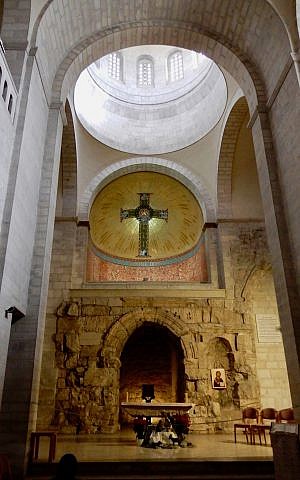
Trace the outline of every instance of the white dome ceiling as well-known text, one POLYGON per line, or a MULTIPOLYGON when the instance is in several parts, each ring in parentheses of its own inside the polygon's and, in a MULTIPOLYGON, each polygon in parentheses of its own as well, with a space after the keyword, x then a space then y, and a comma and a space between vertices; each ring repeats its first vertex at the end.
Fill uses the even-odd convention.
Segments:
POLYGON ((227 88, 223 74, 216 64, 202 55, 191 51, 167 46, 155 46, 151 45, 128 48, 101 58, 82 72, 76 84, 74 95, 74 104, 78 118, 89 133, 101 142, 115 149, 135 154, 160 154, 178 150, 194 143, 203 137, 216 125, 225 109, 227 98, 227 88))

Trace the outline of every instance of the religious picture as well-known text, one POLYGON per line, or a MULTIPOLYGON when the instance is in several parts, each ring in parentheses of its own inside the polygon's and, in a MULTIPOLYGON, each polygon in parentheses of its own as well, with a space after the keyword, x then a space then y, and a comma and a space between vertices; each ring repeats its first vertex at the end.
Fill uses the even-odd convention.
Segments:
POLYGON ((222 389, 226 388, 226 384, 225 371, 223 368, 214 368, 216 369, 211 369, 212 387, 215 389, 222 389))

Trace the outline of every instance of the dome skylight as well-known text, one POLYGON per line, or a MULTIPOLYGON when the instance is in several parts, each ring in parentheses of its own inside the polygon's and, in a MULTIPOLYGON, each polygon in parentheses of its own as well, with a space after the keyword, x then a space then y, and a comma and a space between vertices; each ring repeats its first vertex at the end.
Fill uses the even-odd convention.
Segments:
POLYGON ((105 56, 95 62, 82 72, 75 87, 74 102, 77 116, 88 132, 104 144, 122 151, 139 154, 158 154, 180 149, 195 142, 208 133, 220 119, 226 105, 227 91, 225 79, 217 65, 203 55, 187 50, 173 47, 152 45, 128 48, 105 56))

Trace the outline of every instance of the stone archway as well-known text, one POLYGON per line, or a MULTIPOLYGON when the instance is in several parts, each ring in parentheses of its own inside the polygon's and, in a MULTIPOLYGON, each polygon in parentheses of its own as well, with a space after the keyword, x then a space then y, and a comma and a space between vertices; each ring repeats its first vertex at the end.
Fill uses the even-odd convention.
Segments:
MULTIPOLYGON (((120 383, 119 381, 120 401, 138 402, 142 401, 142 385, 146 384, 150 384, 154 385, 155 402, 163 403, 166 402, 183 402, 185 386, 183 356, 180 339, 173 334, 166 327, 150 322, 144 322, 142 326, 138 327, 128 339, 121 354, 120 383)), ((132 419, 121 408, 120 413, 120 424, 131 423, 132 419)))
POLYGON ((226 123, 222 139, 219 157, 218 174, 218 219, 227 218, 227 219, 232 217, 232 167, 233 164, 237 138, 244 120, 248 112, 248 106, 245 97, 242 97, 237 100, 230 113, 226 123))
POLYGON ((214 203, 208 190, 202 180, 184 166, 176 164, 162 158, 156 157, 150 157, 144 156, 131 158, 118 162, 99 172, 91 181, 82 195, 79 202, 79 210, 78 215, 81 221, 87 221, 88 217, 89 209, 96 196, 103 187, 116 178, 128 173, 139 171, 152 171, 165 174, 174 178, 183 184, 194 194, 200 205, 206 222, 215 222, 216 220, 214 203))
POLYGON ((193 354, 192 351, 190 337, 190 331, 181 319, 169 313, 157 308, 140 308, 140 309, 130 312, 120 317, 111 327, 108 331, 104 340, 102 348, 98 351, 98 363, 101 369, 108 369, 111 381, 106 387, 106 391, 104 401, 104 422, 102 427, 102 431, 107 433, 116 431, 118 427, 119 411, 119 392, 120 370, 121 365, 120 358, 125 345, 131 335, 139 328, 148 323, 165 328, 178 339, 182 350, 186 378, 192 375, 188 368, 192 363, 193 354))

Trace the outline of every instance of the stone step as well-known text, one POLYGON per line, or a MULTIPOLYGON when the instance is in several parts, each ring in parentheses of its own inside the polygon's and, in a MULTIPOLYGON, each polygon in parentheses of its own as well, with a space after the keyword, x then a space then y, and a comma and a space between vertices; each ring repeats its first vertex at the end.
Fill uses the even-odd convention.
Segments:
MULTIPOLYGON (((238 475, 204 475, 181 476, 174 475, 162 476, 158 475, 150 476, 141 475, 137 476, 121 476, 117 475, 107 476, 77 476, 76 479, 81 480, 275 480, 274 475, 266 475, 262 476, 250 475, 238 475)), ((36 477, 26 476, 26 480, 51 480, 54 478, 50 476, 40 476, 36 477)))
MULTIPOLYGON (((173 461, 165 461, 145 462, 141 461, 131 462, 79 462, 77 476, 80 480, 186 480, 274 480, 274 466, 272 460, 246 461, 173 461)), ((36 463, 31 466, 28 472, 27 480, 47 480, 53 478, 56 468, 56 464, 36 463)))

